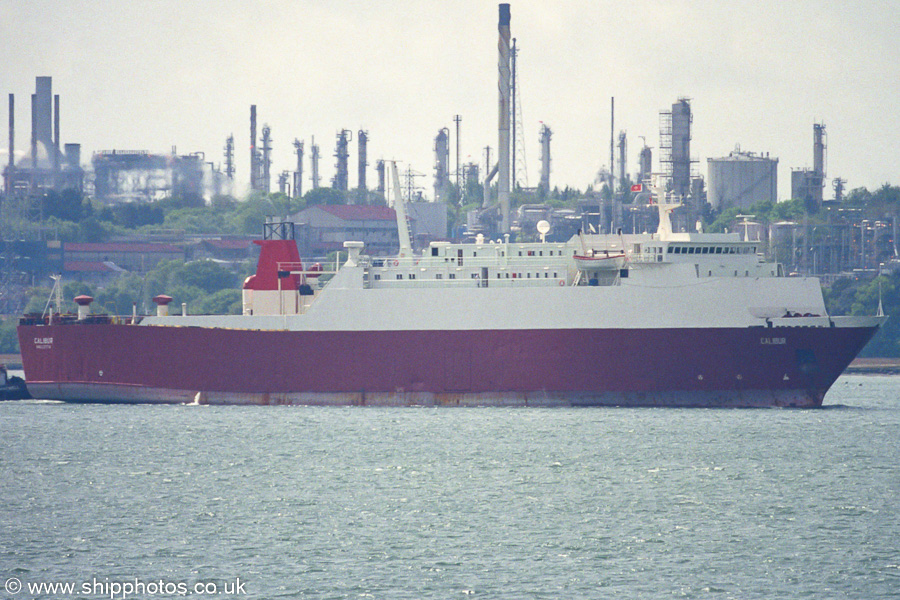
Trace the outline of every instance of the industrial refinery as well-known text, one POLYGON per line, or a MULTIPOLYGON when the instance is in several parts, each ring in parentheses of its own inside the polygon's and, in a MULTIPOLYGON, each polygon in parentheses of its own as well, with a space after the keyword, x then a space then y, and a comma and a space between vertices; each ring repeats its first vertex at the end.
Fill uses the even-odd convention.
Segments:
MULTIPOLYGON (((738 145, 726 156, 707 156, 705 173, 700 172, 701 156, 691 142, 695 116, 690 97, 679 97, 658 111, 658 131, 631 133, 616 119, 616 98, 609 97, 609 115, 598 105, 598 119, 609 119, 609 149, 599 140, 596 146, 597 173, 585 173, 586 190, 560 190, 553 180, 553 143, 568 134, 541 119, 539 128, 528 128, 523 118, 518 42, 513 36, 510 4, 499 4, 497 24, 497 131, 465 131, 465 114, 446 115, 445 125, 420 134, 432 142, 433 162, 430 166, 403 164, 399 194, 408 205, 414 243, 421 246, 431 241, 517 238, 536 239, 535 226, 540 220, 550 223, 548 239, 563 240, 580 231, 602 233, 653 231, 658 218, 647 187, 652 174, 664 176, 670 197, 682 205, 672 213, 673 230, 688 233, 715 224, 722 215, 734 215, 723 227, 737 231, 791 271, 837 277, 847 273, 874 273, 897 258, 896 219, 872 218, 858 207, 844 206, 846 179, 833 178, 833 198, 826 198, 826 123, 812 123, 811 166, 790 168, 791 198, 779 199, 777 149, 744 150, 738 145), (774 220, 754 213, 754 206, 776 206, 780 200, 800 201, 807 215, 774 220), (460 141, 463 134, 482 143, 483 157, 461 161, 460 141), (538 178, 529 186, 526 141, 537 144, 538 178)), ((248 122, 222 124, 223 146, 211 152, 202 149, 162 152, 131 148, 83 149, 78 142, 62 143, 61 94, 54 94, 51 76, 38 76, 25 108, 32 118, 26 152, 17 154, 16 110, 23 111, 15 93, 8 93, 9 159, 3 170, 3 231, 6 281, 13 278, 11 241, 50 245, 64 251, 74 240, 60 239, 59 226, 45 223, 45 199, 55 194, 89 204, 94 215, 112 214, 122 206, 147 207, 175 197, 185 206, 202 207, 219 198, 276 195, 302 203, 296 218, 309 252, 332 252, 354 231, 385 253, 396 250, 398 232, 384 232, 385 213, 312 210, 314 203, 393 208, 395 200, 386 180, 384 161, 400 159, 382 155, 378 143, 390 134, 373 126, 337 127, 326 149, 302 131, 279 131, 267 124, 265 103, 248 105, 248 122), (240 147, 249 148, 249 173, 240 173, 235 162, 240 147), (272 156, 283 147, 293 156, 291 164, 276 165, 272 156), (333 176, 323 176, 323 151, 333 155, 333 176), (249 139, 232 132, 248 131, 249 139)), ((165 239, 184 245, 189 234, 167 231, 165 239)), ((129 232, 126 242, 147 241, 149 233, 129 232)), ((45 273, 68 261, 44 264, 45 273)))

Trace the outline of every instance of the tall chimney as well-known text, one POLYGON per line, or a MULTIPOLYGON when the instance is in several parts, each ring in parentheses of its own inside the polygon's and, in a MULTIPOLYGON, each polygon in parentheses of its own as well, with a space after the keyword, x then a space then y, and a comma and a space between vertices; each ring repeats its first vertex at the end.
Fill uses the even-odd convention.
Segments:
POLYGON ((314 136, 312 136, 311 147, 311 172, 312 189, 318 189, 320 181, 319 174, 319 148, 315 143, 314 136))
POLYGON ((611 118, 610 141, 610 190, 614 197, 616 192, 615 183, 615 170, 614 166, 615 162, 615 152, 614 148, 615 144, 614 139, 614 97, 611 97, 611 118))
POLYGON ((823 190, 825 174, 825 151, 826 147, 825 138, 825 124, 814 123, 814 163, 813 168, 814 188, 812 192, 813 197, 820 206, 823 199, 823 190))
MULTIPOLYGON (((37 112, 37 95, 32 93, 31 97, 32 119, 31 148, 31 158, 32 168, 36 170, 37 168, 37 112)), ((34 181, 33 177, 31 181, 34 181)))
POLYGON ((376 161, 376 171, 378 175, 378 184, 377 191, 382 194, 384 194, 386 190, 385 173, 385 162, 382 158, 376 161))
POLYGON ((58 94, 54 96, 54 122, 53 167, 55 172, 58 172, 60 168, 60 118, 59 114, 60 98, 58 94))
POLYGON ((368 132, 361 129, 358 132, 358 192, 360 204, 366 204, 367 194, 366 172, 367 162, 367 152, 368 132))
POLYGON ((7 176, 5 184, 5 190, 7 194, 11 192, 13 173, 15 167, 14 150, 15 135, 14 116, 14 94, 10 93, 9 96, 9 132, 9 142, 8 147, 9 151, 7 176))
POLYGON ((507 2, 499 5, 498 41, 499 99, 498 182, 498 197, 501 213, 501 233, 508 233, 510 229, 509 213, 510 207, 510 82, 511 75, 510 70, 510 6, 507 2))
POLYGON ((250 146, 251 157, 250 164, 250 186, 252 190, 257 189, 258 181, 258 172, 256 142, 257 138, 256 131, 256 105, 251 105, 250 110, 250 137, 251 135, 250 146))
POLYGON ((51 148, 53 144, 53 122, 52 112, 53 106, 52 83, 52 78, 48 76, 40 76, 36 77, 35 124, 35 137, 37 141, 44 145, 48 158, 52 151, 51 148))
POLYGON ((294 198, 302 198, 302 183, 303 165, 304 143, 295 138, 293 143, 295 150, 297 160, 296 171, 294 172, 293 193, 294 198))

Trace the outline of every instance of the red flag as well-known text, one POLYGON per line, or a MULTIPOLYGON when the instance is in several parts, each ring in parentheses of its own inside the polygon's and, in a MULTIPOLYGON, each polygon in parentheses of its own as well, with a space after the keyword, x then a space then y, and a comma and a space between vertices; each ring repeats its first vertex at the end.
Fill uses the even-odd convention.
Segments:
POLYGON ((641 184, 633 184, 630 189, 631 192, 642 192, 643 190, 643 185, 641 184))

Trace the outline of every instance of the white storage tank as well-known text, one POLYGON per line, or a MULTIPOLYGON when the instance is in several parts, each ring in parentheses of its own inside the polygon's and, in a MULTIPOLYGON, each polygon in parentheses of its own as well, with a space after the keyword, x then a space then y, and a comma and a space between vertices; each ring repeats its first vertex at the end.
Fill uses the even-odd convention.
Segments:
POLYGON ((708 159, 708 200, 714 210, 720 210, 734 206, 747 209, 756 202, 775 202, 777 198, 777 169, 778 159, 765 155, 741 151, 737 149, 727 157, 708 159))

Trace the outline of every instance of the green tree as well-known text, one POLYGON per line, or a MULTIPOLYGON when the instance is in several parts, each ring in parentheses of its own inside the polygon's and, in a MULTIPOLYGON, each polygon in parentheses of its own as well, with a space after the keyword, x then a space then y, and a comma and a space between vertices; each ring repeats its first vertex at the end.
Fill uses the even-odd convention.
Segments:
POLYGON ((47 303, 51 291, 50 287, 33 287, 26 291, 27 301, 23 313, 42 313, 47 303))
POLYGON ((16 329, 17 323, 17 319, 13 318, 8 318, 4 319, 0 319, 0 353, 9 354, 18 354, 20 350, 18 342, 18 338, 16 329))
POLYGON ((43 217, 56 217, 62 220, 76 222, 91 215, 93 211, 90 203, 85 201, 81 192, 74 189, 66 189, 59 192, 50 189, 42 199, 43 217))
POLYGON ((209 294, 225 289, 236 288, 235 274, 212 260, 200 260, 187 263, 175 272, 173 279, 176 284, 195 287, 209 294))
POLYGON ((346 204, 346 195, 342 192, 331 188, 321 187, 308 191, 304 196, 304 200, 307 207, 315 205, 331 205, 346 204))
POLYGON ((97 243, 106 241, 111 235, 111 228, 102 223, 92 216, 81 221, 78 225, 78 241, 92 243, 97 243))
POLYGON ((242 310, 242 290, 236 289, 223 289, 216 292, 214 294, 195 299, 192 310, 193 314, 240 314, 242 310))
POLYGON ((123 274, 104 288, 96 290, 94 306, 93 311, 98 313, 102 312, 117 315, 126 315, 131 314, 134 303, 142 307, 143 299, 142 295, 143 287, 143 281, 139 276, 132 274, 123 274))
MULTIPOLYGON (((876 313, 880 301, 886 314, 890 316, 900 316, 900 272, 886 276, 881 276, 871 280, 863 281, 849 278, 839 279, 829 288, 825 290, 826 306, 829 314, 834 316, 850 314, 855 315, 872 315, 876 313)), ((900 318, 889 318, 859 355, 867 357, 900 357, 900 318)))
POLYGON ((85 295, 95 297, 96 291, 89 285, 80 281, 71 281, 63 284, 62 296, 64 301, 71 302, 76 296, 85 295))
POLYGON ((708 226, 707 231, 711 233, 720 233, 724 232, 742 211, 739 207, 729 207, 719 213, 715 220, 708 226))
POLYGON ((188 308, 189 314, 198 314, 194 307, 209 295, 199 287, 181 284, 176 284, 165 293, 174 299, 170 307, 170 311, 176 313, 180 312, 182 303, 186 303, 188 308))

